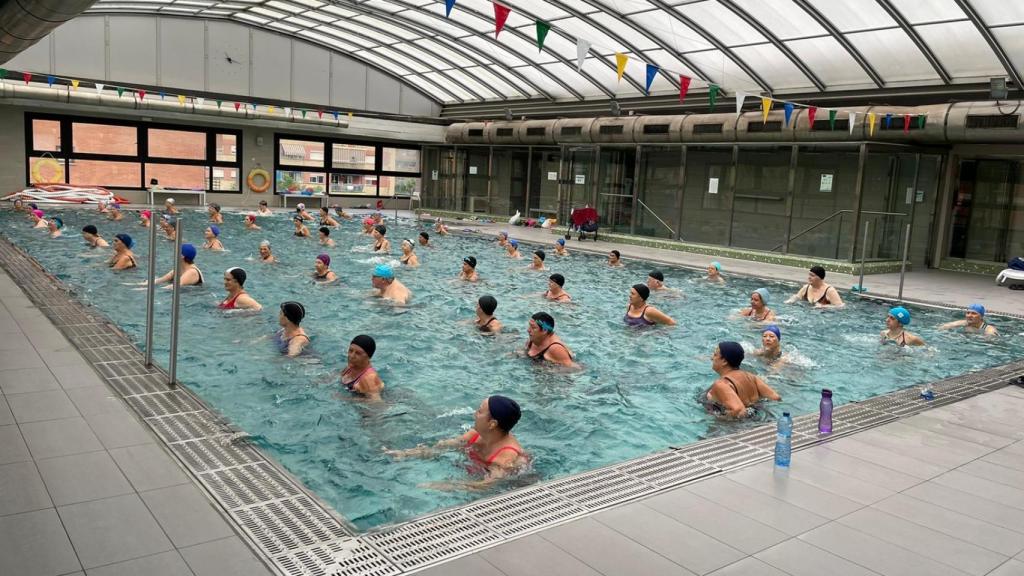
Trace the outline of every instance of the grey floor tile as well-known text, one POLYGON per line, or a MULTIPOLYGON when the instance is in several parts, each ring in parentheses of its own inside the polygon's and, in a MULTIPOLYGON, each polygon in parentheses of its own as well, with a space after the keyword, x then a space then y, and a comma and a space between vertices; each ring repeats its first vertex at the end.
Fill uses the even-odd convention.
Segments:
POLYGON ((67 391, 67 395, 75 405, 81 415, 86 416, 114 412, 124 412, 128 410, 118 394, 105 386, 93 386, 89 387, 74 388, 67 391))
POLYGON ((1009 507, 983 497, 929 481, 907 490, 905 494, 914 498, 925 501, 992 524, 1015 531, 1024 532, 1024 511, 1013 507, 1009 507))
POLYGON ((65 419, 80 416, 77 410, 64 391, 59 389, 46 391, 7 395, 7 399, 16 421, 20 423, 65 419))
POLYGON ((875 576, 877 573, 797 538, 794 538, 759 553, 755 557, 794 576, 819 576, 825 574, 832 576, 875 576))
POLYGON ((958 569, 969 574, 980 576, 985 574, 1009 558, 970 543, 873 508, 866 508, 838 520, 843 524, 870 535, 958 569))
POLYGON ((92 451, 99 450, 104 447, 83 418, 78 417, 62 420, 53 420, 27 423, 21 425, 22 434, 33 457, 39 459, 92 451))
POLYGON ((531 535, 493 548, 487 549, 479 553, 486 561, 508 576, 533 576, 541 574, 596 576, 600 574, 568 553, 545 540, 538 535, 531 535))
POLYGON ((0 365, 8 370, 12 370, 30 368, 44 368, 46 367, 41 357, 33 350, 0 350, 0 365))
POLYGON ((1011 556, 1024 551, 1024 533, 1013 531, 942 507, 933 503, 920 500, 904 494, 899 494, 873 505, 873 507, 891 514, 954 537, 964 540, 981 547, 1006 556, 1011 556))
POLYGON ((933 479, 935 483, 962 491, 978 495, 984 498, 1009 506, 1024 510, 1024 489, 1017 488, 998 482, 954 470, 933 479))
POLYGON ((1024 471, 1024 455, 1015 450, 1007 449, 1000 449, 984 456, 980 460, 986 462, 990 462, 1013 470, 1024 471))
POLYGON ((1019 487, 1024 486, 1024 470, 1018 470, 993 463, 980 459, 968 463, 958 468, 957 471, 981 478, 1004 484, 1011 487, 1019 487))
POLYGON ((20 327, 12 317, 4 310, 0 315, 0 346, 0 350, 29 351, 34 350, 32 343, 25 337, 20 327))
POLYGON ((698 574, 702 574, 716 570, 743 558, 746 554, 652 509, 639 503, 603 512, 593 516, 596 520, 691 571, 698 574))
POLYGON ((86 421, 106 448, 110 449, 143 444, 152 443, 157 440, 151 431, 142 424, 134 414, 127 411, 85 415, 86 421))
POLYGON ((1012 558, 995 570, 991 572, 989 576, 1024 576, 1024 562, 1012 558))
MULTIPOLYGON (((792 465, 788 472, 788 478, 807 484, 860 504, 870 504, 890 496, 896 492, 872 482, 853 478, 844 473, 832 470, 812 462, 805 462, 801 453, 799 460, 792 465)), ((749 474, 752 479, 765 478, 768 474, 775 478, 773 462, 767 462, 743 469, 742 473, 749 474)))
POLYGON ((833 522, 802 535, 800 539, 848 560, 887 576, 960 576, 964 573, 951 567, 841 524, 833 522))
POLYGON ((35 463, 29 461, 0 465, 0 516, 25 512, 53 507, 50 498, 37 470, 35 463))
POLYGON ((638 573, 649 574, 689 576, 694 574, 662 556, 591 518, 584 518, 541 532, 540 536, 606 576, 633 576, 638 573))
POLYGON ((711 573, 709 576, 788 576, 787 573, 764 562, 753 557, 747 557, 742 560, 711 573))
POLYGON ((180 548, 214 540, 222 539, 234 535, 233 531, 198 488, 190 483, 141 493, 140 495, 147 506, 176 547, 180 548))
POLYGON ((930 416, 947 420, 959 425, 1001 436, 1018 439, 1024 438, 1024 432, 1019 425, 1019 414, 1024 408, 1022 402, 1004 395, 1000 397, 1000 402, 992 402, 984 396, 978 396, 946 406, 941 409, 929 412, 930 416))
POLYGON ((60 389, 58 382, 48 368, 41 367, 12 370, 8 369, 0 370, 0 389, 5 394, 12 394, 60 389))
POLYGON ((861 434, 845 437, 829 443, 827 448, 889 468, 920 479, 928 479, 947 471, 946 467, 927 462, 910 455, 905 451, 891 451, 868 442, 860 440, 861 434))
POLYGON ((750 489, 725 477, 718 477, 689 485, 686 489, 716 503, 720 506, 750 517, 789 535, 794 536, 827 522, 827 518, 774 498, 767 497, 763 494, 750 489))
POLYGON ((137 495, 132 494, 59 507, 58 511, 83 566, 87 569, 172 550, 172 545, 156 521, 137 495))
POLYGON ((197 576, 272 576, 272 574, 244 543, 236 537, 205 543, 179 550, 193 572, 197 576))
POLYGON ((86 576, 193 576, 191 571, 180 554, 176 551, 170 551, 88 570, 86 576))
POLYGON ((175 461, 165 451, 161 445, 154 443, 111 449, 109 452, 135 489, 140 492, 181 484, 188 483, 189 479, 175 461))
POLYGON ((895 492, 904 490, 922 481, 918 478, 829 448, 830 442, 800 452, 799 458, 802 463, 817 466, 838 472, 848 477, 871 483, 895 492))
POLYGON ((479 554, 473 554, 448 562, 439 565, 417 573, 417 576, 505 576, 505 574, 489 563, 479 554))
POLYGON ((11 425, 0 426, 0 464, 30 460, 32 459, 18 426, 13 424, 11 425))
MULTIPOLYGON (((772 464, 768 461, 767 466, 757 465, 727 474, 727 478, 755 490, 828 518, 836 518, 861 508, 863 504, 817 487, 794 477, 792 470, 787 474, 776 473, 772 464)), ((795 463, 792 468, 798 467, 800 463, 795 463)))
POLYGON ((134 492, 132 487, 125 478, 111 457, 104 450, 79 454, 37 460, 39 471, 56 506, 112 497, 134 492))
POLYGON ((50 369, 50 370, 57 380, 61 387, 66 390, 76 388, 87 387, 104 386, 105 384, 102 378, 89 366, 85 368, 78 366, 57 366, 50 369))
MULTIPOLYGON (((69 343, 64 347, 53 350, 48 350, 43 353, 42 357, 46 365, 51 368, 60 366, 75 367, 84 367, 88 365, 78 350, 69 343)), ((37 350, 43 351, 37 346, 37 350)))
POLYGON ((948 468, 958 466, 987 454, 993 448, 896 422, 855 435, 858 440, 899 453, 912 455, 916 459, 922 460, 948 468))
POLYGON ((970 442, 992 448, 1000 448, 1012 443, 1014 439, 963 426, 950 421, 935 417, 929 412, 920 414, 901 420, 902 424, 970 442))
POLYGON ((22 514, 0 517, 0 574, 15 576, 53 576, 66 574, 82 568, 70 543, 56 511, 51 508, 22 514))
POLYGON ((645 505, 658 511, 665 515, 694 528, 747 554, 751 554, 774 545, 788 538, 787 534, 742 514, 725 508, 713 502, 686 490, 676 489, 643 501, 645 505))
POLYGON ((15 421, 5 397, 0 393, 0 426, 9 425, 15 423, 15 421))

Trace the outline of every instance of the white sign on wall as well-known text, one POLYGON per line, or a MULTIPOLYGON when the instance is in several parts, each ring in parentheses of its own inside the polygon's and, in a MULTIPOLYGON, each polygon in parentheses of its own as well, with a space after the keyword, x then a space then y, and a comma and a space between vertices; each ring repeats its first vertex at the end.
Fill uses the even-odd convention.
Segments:
POLYGON ((547 179, 550 181, 556 181, 557 179, 557 172, 547 172, 547 179))
POLYGON ((476 175, 478 172, 478 168, 475 166, 470 166, 469 169, 469 174, 472 175, 476 175))
POLYGON ((575 176, 575 184, 581 185, 585 184, 585 175, 582 175, 578 174, 576 175, 575 176))
POLYGON ((821 174, 820 178, 819 191, 822 192, 831 192, 833 187, 834 174, 821 174))
POLYGON ((437 181, 439 176, 438 171, 439 170, 432 170, 431 173, 431 178, 433 181, 437 181))
POLYGON ((719 182, 719 178, 709 178, 708 193, 711 194, 718 194, 719 182))

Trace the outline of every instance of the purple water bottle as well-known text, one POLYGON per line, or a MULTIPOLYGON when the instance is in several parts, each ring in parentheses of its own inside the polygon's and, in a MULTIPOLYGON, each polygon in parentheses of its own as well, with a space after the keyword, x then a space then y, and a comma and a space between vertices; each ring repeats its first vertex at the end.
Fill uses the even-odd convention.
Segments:
POLYGON ((828 389, 823 389, 820 404, 820 413, 818 427, 819 434, 828 434, 832 432, 832 412, 833 408, 832 395, 832 391, 828 389))

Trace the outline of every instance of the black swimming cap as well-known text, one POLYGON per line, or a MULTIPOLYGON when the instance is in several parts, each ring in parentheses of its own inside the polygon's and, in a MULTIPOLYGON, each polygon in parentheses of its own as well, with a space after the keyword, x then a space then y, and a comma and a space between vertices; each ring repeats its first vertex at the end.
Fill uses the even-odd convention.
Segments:
POLYGON ((814 274, 824 281, 826 274, 825 269, 821 266, 817 266, 810 267, 810 272, 814 274))
POLYGON ((493 395, 488 398, 488 410, 492 419, 496 420, 500 428, 507 433, 517 424, 521 417, 521 409, 517 402, 507 397, 499 395, 493 395))
POLYGON ((281 304, 281 310, 285 317, 291 322, 296 325, 299 325, 305 316, 305 310, 302 304, 294 301, 287 301, 281 304))
POLYGON ((718 344, 720 355, 732 368, 739 368, 745 356, 744 348, 739 343, 732 341, 723 341, 718 344))
POLYGON ((82 228, 82 232, 90 234, 97 235, 98 233, 96 226, 89 224, 91 225, 87 225, 82 228))
POLYGON ((463 262, 469 265, 471 268, 475 269, 477 265, 477 261, 475 257, 471 256, 468 256, 463 258, 463 262))
POLYGON ((420 232, 419 236, 425 239, 425 240, 429 240, 429 234, 426 232, 420 232))
POLYGON ((653 271, 649 272, 649 277, 653 278, 658 281, 663 282, 664 282, 664 276, 662 272, 658 270, 651 270, 653 271))
POLYGON ((387 230, 385 226, 379 224, 374 227, 374 228, 378 233, 382 235, 386 235, 387 230))
POLYGON ((534 253, 541 261, 545 261, 546 255, 543 250, 537 249, 534 253))
POLYGON ((490 295, 483 295, 478 300, 478 304, 484 313, 490 315, 494 313, 498 304, 496 298, 490 295))
POLYGON ((329 208, 325 206, 321 206, 320 209, 321 211, 329 214, 329 208))
POLYGON ((558 286, 563 287, 565 282, 564 276, 558 273, 550 275, 549 280, 550 280, 558 285, 558 286))
POLYGON ((226 273, 232 276, 235 280, 240 286, 244 286, 247 276, 246 272, 242 268, 236 267, 232 267, 227 270, 226 273))
POLYGON ((372 358, 375 352, 376 344, 373 338, 367 335, 358 335, 350 342, 359 347, 366 353, 369 358, 372 358))
POLYGON ((617 250, 611 250, 610 253, 615 255, 616 258, 620 258, 621 256, 620 252, 617 250))
POLYGON ((554 318, 550 315, 544 312, 538 312, 531 317, 538 325, 542 330, 553 333, 555 324, 554 318))
POLYGON ((325 236, 329 236, 330 234, 330 230, 327 226, 323 226, 319 228, 319 232, 324 234, 325 236))
POLYGON ((636 284, 632 286, 632 289, 636 291, 641 298, 645 301, 649 298, 650 292, 649 287, 643 284, 636 284))

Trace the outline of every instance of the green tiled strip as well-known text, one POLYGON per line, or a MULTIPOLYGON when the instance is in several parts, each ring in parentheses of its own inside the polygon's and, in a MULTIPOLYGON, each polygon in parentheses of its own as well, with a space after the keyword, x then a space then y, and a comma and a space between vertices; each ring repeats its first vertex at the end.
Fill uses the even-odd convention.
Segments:
POLYGON ((950 259, 941 259, 939 268, 945 270, 990 276, 994 276, 1006 268, 1005 264, 972 260, 950 259))

